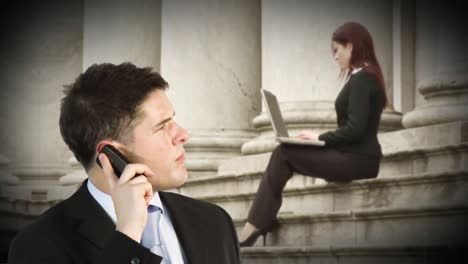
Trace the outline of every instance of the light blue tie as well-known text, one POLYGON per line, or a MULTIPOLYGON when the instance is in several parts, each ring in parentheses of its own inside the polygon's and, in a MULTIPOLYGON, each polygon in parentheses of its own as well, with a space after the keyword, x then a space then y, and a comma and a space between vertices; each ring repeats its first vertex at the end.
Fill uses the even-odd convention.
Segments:
POLYGON ((161 242, 159 225, 161 217, 162 210, 158 207, 153 205, 148 205, 148 214, 147 223, 143 232, 141 241, 142 245, 151 250, 155 254, 163 257, 163 261, 160 263, 166 263, 167 257, 164 250, 163 246, 161 242))

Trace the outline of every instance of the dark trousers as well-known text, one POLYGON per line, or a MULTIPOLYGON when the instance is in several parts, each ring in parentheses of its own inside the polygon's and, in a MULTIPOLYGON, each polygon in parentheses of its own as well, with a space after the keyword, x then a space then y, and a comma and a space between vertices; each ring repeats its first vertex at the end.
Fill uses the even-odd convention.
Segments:
POLYGON ((342 152, 334 149, 300 145, 286 144, 279 144, 272 153, 269 163, 263 176, 248 216, 247 220, 257 228, 269 230, 275 222, 277 214, 280 208, 282 201, 282 191, 287 182, 292 176, 293 172, 330 181, 349 181, 359 179, 373 178, 377 177, 380 165, 380 157, 374 157, 342 152))

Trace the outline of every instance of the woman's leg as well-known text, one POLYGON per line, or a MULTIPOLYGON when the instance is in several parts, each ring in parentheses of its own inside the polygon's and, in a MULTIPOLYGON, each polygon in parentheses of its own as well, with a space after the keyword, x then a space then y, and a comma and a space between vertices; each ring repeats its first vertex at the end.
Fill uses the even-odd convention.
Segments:
POLYGON ((277 212, 278 212, 282 202, 282 192, 285 185, 292 175, 293 171, 286 158, 284 151, 283 152, 284 144, 279 144, 272 153, 269 163, 263 176, 248 216, 247 221, 259 229, 270 229, 275 222, 277 212))
POLYGON ((367 156, 339 151, 334 149, 312 147, 297 145, 284 145, 283 150, 284 155, 287 157, 289 165, 292 167, 295 172, 308 176, 324 179, 328 181, 350 181, 360 179, 374 178, 377 177, 380 165, 380 158, 367 156))
POLYGON ((266 170, 263 176, 247 218, 247 223, 241 235, 241 240, 257 229, 262 229, 267 230, 272 227, 276 220, 276 216, 281 206, 282 200, 282 192, 284 187, 294 172, 309 176, 326 179, 328 181, 349 181, 357 179, 372 178, 376 177, 379 169, 380 158, 366 157, 349 153, 344 153, 336 150, 324 148, 287 144, 280 144, 273 152, 266 170))

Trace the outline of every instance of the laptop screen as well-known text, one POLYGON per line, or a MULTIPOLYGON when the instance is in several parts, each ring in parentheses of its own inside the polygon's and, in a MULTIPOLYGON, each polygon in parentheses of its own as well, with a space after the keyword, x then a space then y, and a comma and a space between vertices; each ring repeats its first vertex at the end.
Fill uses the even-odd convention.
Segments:
POLYGON ((267 112, 270 118, 272 125, 274 131, 277 137, 289 137, 287 130, 287 129, 283 120, 279 105, 276 96, 272 93, 266 90, 262 89, 262 94, 267 107, 267 112))

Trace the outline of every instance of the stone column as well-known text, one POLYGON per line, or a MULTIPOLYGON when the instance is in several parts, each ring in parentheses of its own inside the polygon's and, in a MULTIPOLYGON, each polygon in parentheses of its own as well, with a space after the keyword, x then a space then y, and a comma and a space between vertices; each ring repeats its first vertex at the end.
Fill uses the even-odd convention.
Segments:
MULTIPOLYGON (((156 71, 160 71, 161 23, 161 1, 147 0, 139 1, 135 2, 123 0, 102 0, 96 1, 84 0, 84 12, 83 53, 83 72, 94 63, 110 63, 119 64, 126 61, 131 62, 140 67, 151 67, 156 71)), ((66 185, 71 185, 79 183, 84 180, 87 176, 84 170, 72 154, 67 161, 72 171, 64 177, 60 179, 61 184, 66 185)))
POLYGON ((402 113, 406 113, 414 108, 414 93, 415 59, 415 0, 393 0, 393 99, 393 105, 396 110, 402 113))
MULTIPOLYGON (((17 184, 17 178, 10 173, 9 168, 9 164, 10 162, 4 155, 0 154, 0 245, 2 245, 0 248, 0 259, 5 260, 8 253, 8 246, 13 237, 17 228, 14 228, 14 222, 7 216, 11 215, 10 196, 8 192, 8 188, 12 185, 17 184)), ((0 138, 0 143, 3 143, 1 139, 0 138)), ((0 117, 0 121, 4 121, 1 119, 0 117)))
MULTIPOLYGON (((438 175, 463 175, 467 168, 468 154, 467 140, 468 122, 468 54, 465 47, 468 40, 468 30, 464 24, 466 10, 460 1, 415 1, 414 30, 414 63, 414 85, 405 92, 413 92, 415 106, 403 116, 403 124, 406 129, 397 132, 384 134, 379 138, 385 158, 380 169, 379 177, 393 177, 399 175, 408 175, 432 177, 438 175)), ((448 184, 446 181, 439 184, 448 184)))
POLYGON ((94 63, 100 63, 107 62, 117 64, 127 61, 131 62, 141 67, 151 66, 154 70, 159 71, 160 67, 161 31, 161 0, 142 0, 138 1, 116 0, 84 0, 84 8, 83 61, 83 70, 85 70, 94 63))
MULTIPOLYGON (((305 0, 291 2, 275 0, 262 2, 262 88, 269 90, 276 94, 286 123, 291 135, 303 129, 311 129, 320 132, 336 128, 336 117, 334 107, 334 101, 343 84, 338 81, 339 69, 331 54, 331 37, 334 30, 342 24, 348 21, 356 21, 367 27, 373 37, 376 49, 377 56, 382 68, 386 83, 388 98, 392 99, 392 2, 364 0, 350 2, 336 1, 309 1, 305 0)), ((243 145, 242 150, 243 155, 270 152, 277 143, 272 140, 273 134, 269 120, 263 107, 262 113, 253 119, 253 125, 260 133, 259 137, 243 145)), ((401 115, 390 108, 384 112, 381 123, 381 131, 388 131, 400 128, 401 115)))
POLYGON ((461 3, 455 2, 451 4, 439 1, 417 1, 416 6, 416 66, 416 88, 415 93, 416 101, 414 110, 406 114, 403 119, 403 125, 407 128, 419 127, 464 120, 468 120, 468 52, 466 52, 466 44, 468 40, 468 28, 464 25, 466 13, 461 3))
POLYGON ((188 157, 186 164, 192 177, 214 174, 222 160, 240 154, 240 146, 253 135, 250 120, 259 112, 260 98, 260 1, 242 0, 243 1, 227 0, 186 1, 176 0, 162 1, 162 46, 161 71, 170 84, 169 94, 174 104, 177 121, 190 132, 190 139, 186 145, 188 157))
POLYGON ((17 184, 18 180, 17 176, 12 175, 9 167, 10 161, 4 156, 0 154, 0 200, 7 199, 8 199, 7 190, 6 192, 7 186, 17 184))
POLYGON ((58 199, 56 193, 59 178, 67 173, 65 154, 69 152, 60 135, 59 128, 59 109, 63 86, 75 78, 82 68, 82 12, 83 6, 81 1, 69 1, 65 2, 48 0, 29 4, 25 7, 20 3, 9 3, 2 7, 7 15, 8 27, 5 31, 0 50, 2 59, 0 63, 1 102, 2 124, 1 136, 2 148, 0 152, 10 160, 10 170, 16 185, 8 189, 9 201, 35 202, 24 207, 23 214, 27 215, 41 203, 58 199))

